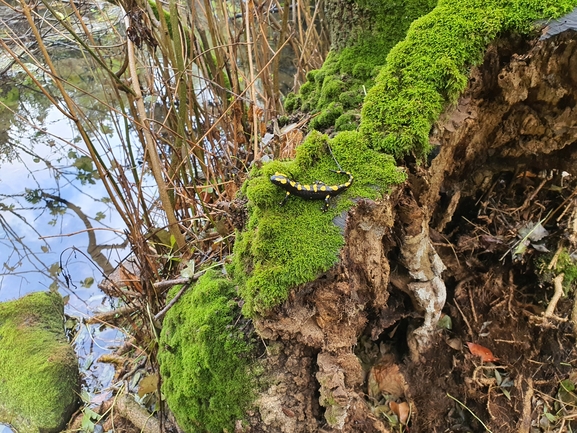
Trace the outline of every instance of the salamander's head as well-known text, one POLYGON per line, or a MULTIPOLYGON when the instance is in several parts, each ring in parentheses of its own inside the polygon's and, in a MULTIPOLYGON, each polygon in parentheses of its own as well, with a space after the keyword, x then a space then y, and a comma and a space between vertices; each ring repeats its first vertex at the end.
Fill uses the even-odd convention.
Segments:
POLYGON ((284 185, 290 183, 289 179, 286 175, 279 172, 276 172, 272 177, 271 175, 270 180, 273 184, 278 185, 284 185))

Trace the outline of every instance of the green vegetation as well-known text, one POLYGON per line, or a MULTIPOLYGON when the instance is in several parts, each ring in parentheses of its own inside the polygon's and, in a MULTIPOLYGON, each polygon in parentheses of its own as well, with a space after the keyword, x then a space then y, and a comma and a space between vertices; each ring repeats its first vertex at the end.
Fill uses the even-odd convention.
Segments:
MULTIPOLYGON (((236 294, 234 285, 220 274, 212 271, 201 277, 194 287, 189 290, 167 314, 164 320, 160 343, 159 359, 163 381, 162 390, 181 427, 188 433, 234 431, 234 421, 243 418, 245 410, 253 398, 252 345, 237 325, 240 314, 240 308, 235 300, 236 294)), ((179 288, 175 288, 168 296, 173 296, 179 288)))
POLYGON ((551 253, 537 256, 536 265, 540 280, 551 284, 553 280, 557 275, 564 273, 563 282, 563 288, 566 295, 574 286, 574 284, 577 279, 577 262, 572 258, 567 250, 564 247, 557 255, 554 262, 555 266, 549 269, 550 264, 554 258, 555 254, 551 253))
POLYGON ((467 85, 469 68, 481 62, 486 46, 499 35, 509 32, 530 33, 536 20, 557 17, 569 11, 577 4, 576 0, 527 0, 523 1, 477 0, 455 1, 441 0, 435 9, 412 24, 405 40, 396 45, 389 53, 386 64, 376 79, 376 84, 369 92, 364 102, 362 112, 361 133, 371 143, 371 147, 398 157, 411 152, 423 157, 429 150, 428 136, 431 127, 447 104, 454 102, 467 85))
POLYGON ((375 84, 364 99, 360 132, 342 132, 329 143, 342 167, 355 175, 355 182, 350 190, 335 199, 337 206, 325 214, 318 212, 318 203, 292 198, 284 208, 277 206, 284 193, 269 182, 269 176, 276 171, 282 171, 300 182, 335 181, 329 171, 335 164, 327 149, 328 138, 313 133, 297 151, 296 161, 290 162, 273 162, 253 171, 243 190, 249 199, 250 217, 247 230, 237 236, 232 272, 246 301, 244 312, 249 315, 264 311, 286 300, 291 287, 311 280, 334 265, 343 242, 342 234, 332 221, 335 216, 352 205, 351 197, 376 197, 404 177, 395 169, 391 156, 400 157, 412 152, 422 157, 429 151, 428 137, 431 126, 447 103, 454 102, 466 86, 469 67, 480 62, 486 46, 500 34, 511 31, 530 32, 535 20, 559 16, 576 4, 576 0, 507 2, 470 0, 463 2, 440 1, 435 10, 412 23, 406 38, 389 51, 390 47, 402 37, 411 20, 429 10, 435 3, 415 1, 402 8, 373 0, 359 0, 359 4, 373 9, 392 28, 385 32, 383 27, 359 39, 357 44, 330 55, 321 69, 309 72, 299 94, 287 97, 287 108, 321 112, 311 123, 312 128, 327 128, 334 121, 340 130, 353 130, 354 110, 347 110, 363 85, 371 87, 373 72, 381 68, 375 84))
POLYGON ((38 292, 25 296, 19 300, 0 303, 0 378, 10 378, 10 380, 0 380, 0 421, 11 423, 22 433, 43 431, 53 432, 62 430, 77 405, 79 388, 79 375, 76 357, 64 334, 63 303, 61 296, 55 293, 38 292))
POLYGON ((390 156, 371 150, 358 137, 358 133, 349 131, 340 134, 329 143, 333 153, 344 170, 351 171, 355 177, 352 185, 347 191, 331 200, 331 208, 325 213, 321 212, 322 201, 312 201, 292 196, 282 208, 279 204, 286 193, 270 182, 269 177, 278 170, 303 183, 311 183, 317 180, 327 183, 343 183, 343 176, 330 172, 338 169, 328 149, 328 136, 313 131, 297 150, 296 160, 289 162, 275 161, 253 171, 243 190, 249 200, 250 219, 246 231, 239 233, 235 245, 231 273, 239 285, 240 293, 245 301, 243 312, 248 315, 265 311, 287 299, 291 287, 310 281, 335 264, 344 241, 341 229, 333 223, 333 219, 353 205, 352 198, 364 197, 375 199, 388 191, 391 186, 404 181, 404 174, 398 170, 390 156))
POLYGON ((404 2, 396 2, 377 0, 357 0, 358 7, 369 10, 373 19, 370 28, 364 29, 358 34, 351 35, 346 47, 337 53, 331 51, 320 70, 310 71, 307 75, 307 82, 302 86, 298 95, 289 94, 285 101, 285 109, 290 112, 300 110, 320 114, 310 122, 310 128, 322 131, 332 126, 345 111, 355 109, 347 117, 348 121, 340 120, 337 131, 357 129, 358 121, 361 105, 367 90, 375 84, 374 80, 380 69, 385 63, 387 55, 393 46, 405 37, 408 28, 415 19, 430 11, 436 4, 436 0, 412 0, 404 2), (351 120, 356 121, 352 125, 351 120))

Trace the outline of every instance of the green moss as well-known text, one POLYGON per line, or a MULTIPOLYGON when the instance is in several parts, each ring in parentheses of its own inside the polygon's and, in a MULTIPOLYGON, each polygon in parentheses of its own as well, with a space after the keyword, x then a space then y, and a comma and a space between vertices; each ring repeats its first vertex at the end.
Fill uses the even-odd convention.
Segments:
POLYGON ((12 423, 21 433, 44 431, 49 432, 61 431, 78 404, 79 378, 78 365, 74 351, 64 336, 63 301, 59 294, 39 292, 25 296, 21 299, 0 304, 0 421, 12 423))
POLYGON ((338 101, 342 104, 344 109, 360 108, 364 97, 364 93, 361 88, 353 91, 345 91, 341 93, 338 97, 338 101))
POLYGON ((343 132, 330 141, 330 147, 343 169, 351 171, 355 177, 353 184, 349 190, 332 199, 330 209, 325 213, 321 212, 322 201, 312 201, 292 196, 282 208, 279 204, 286 193, 271 183, 269 177, 277 171, 282 172, 303 183, 311 183, 318 180, 328 183, 342 183, 346 178, 331 172, 337 168, 328 150, 328 137, 313 131, 297 150, 296 159, 290 162, 274 161, 252 172, 245 189, 249 202, 250 217, 246 231, 239 233, 235 243, 233 261, 230 270, 238 284, 240 292, 245 301, 243 312, 250 315, 267 310, 285 301, 292 287, 312 280, 335 264, 344 241, 341 229, 332 222, 335 217, 352 206, 354 197, 378 198, 391 186, 404 180, 404 176, 395 166, 391 157, 369 149, 356 132, 343 132))
POLYGON ((562 273, 564 274, 563 281, 563 287, 566 294, 573 288, 577 278, 577 263, 571 256, 565 248, 558 255, 553 269, 549 269, 549 266, 555 254, 551 253, 543 255, 539 255, 536 260, 536 267, 539 275, 539 279, 543 281, 551 284, 556 276, 562 273))
POLYGON ((312 119, 309 124, 310 128, 318 130, 322 130, 328 128, 332 125, 334 125, 335 121, 343 114, 343 108, 342 104, 335 102, 331 102, 321 113, 312 119))
POLYGON ((341 113, 335 117, 334 109, 337 102, 343 104, 345 111, 354 107, 360 110, 359 105, 368 89, 374 85, 374 78, 384 63, 389 50, 404 37, 409 26, 414 19, 430 11, 436 5, 436 0, 412 0, 401 2, 388 0, 368 1, 358 0, 357 3, 362 7, 369 8, 375 17, 372 29, 362 30, 350 41, 350 45, 338 52, 330 52, 320 70, 310 71, 307 75, 307 82, 301 86, 299 103, 284 107, 289 111, 299 110, 314 112, 320 111, 323 120, 313 121, 310 126, 314 129, 322 130, 332 126, 341 113), (346 91, 357 97, 343 101, 341 95, 346 91))
POLYGON ((301 105, 302 105, 302 101, 300 96, 296 94, 291 92, 286 97, 284 103, 284 107, 287 112, 292 112, 296 110, 300 109, 301 105))
POLYGON ((354 112, 347 112, 337 118, 335 122, 335 129, 337 132, 346 131, 352 131, 356 130, 360 122, 360 116, 354 112))
POLYGON ((188 433, 234 431, 234 421, 243 418, 245 410, 253 398, 252 345, 237 326, 241 308, 234 299, 236 295, 235 287, 229 280, 214 272, 207 272, 178 302, 167 314, 164 320, 160 343, 159 360, 163 379, 162 390, 180 426, 188 433))
POLYGON ((353 77, 364 81, 371 77, 372 72, 375 66, 370 63, 362 62, 362 61, 357 63, 353 66, 352 75, 353 77))
POLYGON ((324 80, 320 92, 320 96, 319 100, 317 104, 319 109, 323 108, 328 104, 329 104, 333 101, 337 101, 339 96, 343 92, 346 87, 345 83, 341 80, 336 78, 333 76, 327 76, 324 80))
POLYGON ((305 98, 311 94, 314 90, 315 88, 312 81, 308 81, 303 84, 300 89, 300 95, 304 98, 305 98))
POLYGON ((448 103, 454 102, 466 86, 469 68, 481 61, 487 45, 499 35, 508 32, 530 32, 535 20, 556 17, 569 11, 577 4, 576 0, 527 0, 523 1, 477 0, 456 1, 441 0, 435 9, 412 24, 406 38, 389 52, 386 64, 376 80, 377 84, 369 91, 364 103, 362 113, 361 132, 371 143, 374 148, 398 156, 413 152, 423 157, 429 150, 428 136, 431 126, 448 103))

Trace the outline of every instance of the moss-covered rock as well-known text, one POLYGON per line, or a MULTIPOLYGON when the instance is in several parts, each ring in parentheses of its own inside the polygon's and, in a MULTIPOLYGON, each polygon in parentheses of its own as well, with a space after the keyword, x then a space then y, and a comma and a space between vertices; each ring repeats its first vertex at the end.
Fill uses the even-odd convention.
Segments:
POLYGON ((249 200, 250 217, 247 230, 238 234, 235 244, 231 273, 239 284, 240 292, 245 301, 243 312, 250 315, 267 310, 287 299, 291 287, 310 281, 336 263, 340 249, 344 241, 341 228, 334 224, 333 219, 353 205, 352 199, 362 197, 374 199, 386 193, 392 185, 403 181, 405 177, 396 167, 390 156, 369 149, 367 143, 360 139, 356 132, 348 131, 340 134, 330 142, 331 151, 344 170, 350 171, 354 176, 353 184, 347 191, 331 200, 331 206, 327 212, 321 212, 322 202, 305 200, 298 197, 291 197, 283 207, 279 206, 285 192, 271 183, 269 179, 276 171, 282 172, 303 183, 312 183, 319 180, 327 184, 342 183, 347 179, 330 171, 338 169, 328 147, 329 141, 327 136, 314 131, 297 150, 295 161, 289 162, 274 161, 254 170, 243 189, 249 200))
POLYGON ((62 431, 78 404, 79 384, 79 372, 77 360, 73 349, 65 337, 63 314, 64 303, 61 296, 55 293, 38 292, 25 296, 21 299, 0 304, 0 422, 8 423, 14 426, 19 433, 48 433, 62 431))
POLYGON ((235 286, 227 279, 215 272, 208 272, 189 290, 167 314, 163 322, 158 359, 163 379, 162 390, 180 426, 188 433, 234 431, 235 420, 243 418, 245 410, 253 398, 252 357, 253 347, 245 334, 236 326, 239 322, 240 308, 235 300, 236 295, 235 286))

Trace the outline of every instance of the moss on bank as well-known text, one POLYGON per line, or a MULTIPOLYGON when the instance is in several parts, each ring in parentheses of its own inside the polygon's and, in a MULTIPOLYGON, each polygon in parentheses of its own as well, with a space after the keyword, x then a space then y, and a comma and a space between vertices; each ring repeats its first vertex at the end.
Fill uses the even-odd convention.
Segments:
POLYGON ((429 151, 429 133, 432 125, 447 104, 454 102, 467 85, 469 68, 482 60, 486 46, 499 35, 509 32, 530 33, 536 20, 558 17, 568 12, 577 4, 576 0, 527 0, 521 1, 481 0, 440 0, 436 8, 430 13, 416 20, 411 26, 405 40, 396 45, 389 53, 386 64, 376 79, 376 84, 369 92, 364 102, 362 111, 361 132, 373 148, 399 157, 412 151, 421 157, 429 151))
POLYGON ((331 51, 320 70, 310 71, 307 75, 307 81, 301 88, 299 94, 288 94, 284 107, 290 112, 298 110, 320 114, 310 122, 310 128, 322 131, 332 126, 338 131, 355 129, 358 124, 351 125, 351 119, 357 120, 354 115, 359 113, 366 91, 374 85, 374 79, 385 62, 387 54, 394 45, 404 38, 411 23, 417 18, 429 12, 436 4, 437 0, 414 0, 399 2, 376 0, 357 0, 358 7, 363 10, 369 10, 374 24, 370 29, 360 29, 353 41, 349 41, 349 45, 337 53, 331 51))
MULTIPOLYGON (((410 27, 407 37, 388 53, 387 62, 364 101, 360 133, 348 132, 339 134, 329 143, 342 167, 355 175, 355 182, 349 191, 336 199, 338 205, 325 214, 318 212, 319 203, 293 198, 283 209, 277 205, 284 193, 268 181, 274 171, 281 171, 303 183, 321 180, 326 183, 339 181, 328 171, 336 166, 327 149, 328 139, 316 133, 310 135, 299 149, 294 162, 273 162, 254 170, 244 190, 249 200, 250 218, 246 231, 238 235, 234 252, 233 275, 239 283, 241 295, 246 299, 245 313, 263 312, 286 300, 291 287, 311 280, 334 264, 343 241, 340 231, 332 222, 333 217, 351 205, 351 197, 375 197, 389 186, 403 179, 384 153, 399 157, 411 152, 423 157, 429 150, 428 136, 431 126, 447 103, 454 101, 466 86, 468 68, 481 61, 486 46, 500 34, 507 31, 530 32, 536 20, 555 17, 568 12, 577 0, 549 1, 530 0, 509 2, 468 0, 460 2, 442 0, 430 13, 416 20, 410 27)), ((370 38, 337 54, 331 52, 322 69, 308 73, 308 81, 301 89, 301 100, 305 108, 324 111, 315 120, 317 125, 327 127, 332 121, 352 129, 350 110, 341 123, 338 119, 347 106, 334 98, 346 95, 343 100, 352 98, 348 83, 331 81, 338 75, 344 73, 370 80, 370 75, 359 75, 361 70, 368 71, 383 60, 372 46, 379 46, 385 51, 393 39, 384 38, 379 44, 370 38)), ((363 0, 362 5, 374 7, 377 13, 390 12, 391 5, 363 0)), ((408 2, 414 16, 431 6, 427 1, 408 2)), ((395 35, 399 35, 404 24, 398 22, 395 35)))
POLYGON ((312 201, 292 196, 282 208, 279 204, 285 195, 283 190, 272 184, 268 178, 278 170, 303 183, 311 183, 318 180, 328 183, 342 183, 347 179, 330 171, 338 169, 328 149, 328 136, 313 131, 297 150, 296 160, 288 162, 275 161, 253 171, 244 188, 249 201, 250 218, 247 230, 237 235, 231 272, 239 284, 240 292, 245 301, 243 312, 251 316, 256 312, 262 313, 286 300, 291 287, 310 281, 334 265, 344 240, 340 228, 333 223, 334 218, 353 205, 352 198, 365 197, 374 199, 386 192, 390 186, 404 180, 404 174, 398 170, 390 156, 371 150, 359 140, 357 132, 343 132, 330 142, 330 148, 343 169, 352 172, 355 178, 352 186, 347 191, 331 200, 331 208, 326 212, 321 212, 322 201, 312 201))
POLYGON ((63 315, 64 304, 61 296, 54 293, 37 292, 14 301, 0 303, 0 421, 10 423, 21 433, 44 432, 48 433, 61 431, 78 404, 79 374, 77 360, 73 349, 65 337, 63 315))
MULTIPOLYGON (((160 341, 159 360, 163 379, 162 390, 180 426, 188 433, 234 431, 234 421, 243 418, 246 409, 253 397, 252 358, 253 346, 235 324, 239 321, 240 308, 235 300, 236 292, 233 283, 218 273, 211 270, 199 279, 167 314, 164 320, 160 341)), ((174 295, 179 286, 169 294, 174 295)))

